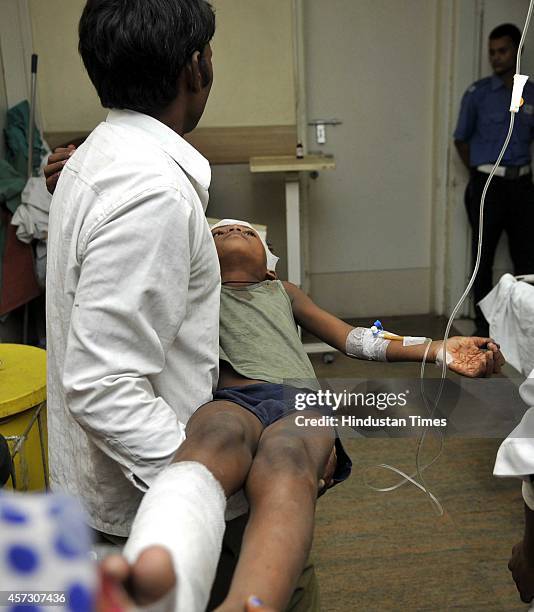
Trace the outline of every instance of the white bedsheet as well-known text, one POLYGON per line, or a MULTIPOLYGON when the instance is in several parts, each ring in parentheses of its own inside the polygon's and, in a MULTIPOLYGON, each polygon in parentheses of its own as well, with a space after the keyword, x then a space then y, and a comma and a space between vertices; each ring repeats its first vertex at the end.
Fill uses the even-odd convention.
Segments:
POLYGON ((508 362, 526 377, 534 368, 534 287, 516 279, 510 274, 504 274, 496 286, 479 304, 490 326, 490 335, 500 344, 502 352, 508 362))

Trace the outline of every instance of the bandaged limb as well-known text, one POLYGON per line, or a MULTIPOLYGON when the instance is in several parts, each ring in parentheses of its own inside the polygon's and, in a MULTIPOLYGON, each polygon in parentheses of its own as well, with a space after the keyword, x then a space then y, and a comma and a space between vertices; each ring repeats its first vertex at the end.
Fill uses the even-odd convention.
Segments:
POLYGON ((375 336, 370 328, 355 327, 347 336, 346 343, 346 354, 355 358, 377 361, 387 361, 386 353, 390 340, 375 336))
POLYGON ((172 611, 203 612, 207 605, 219 558, 225 526, 224 513, 226 505, 225 495, 221 486, 208 469, 198 462, 185 461, 172 464, 161 472, 143 498, 132 527, 131 533, 123 552, 129 563, 135 563, 141 552, 152 546, 161 546, 167 549, 171 556, 176 576, 176 586, 172 602, 167 596, 157 608, 172 611))

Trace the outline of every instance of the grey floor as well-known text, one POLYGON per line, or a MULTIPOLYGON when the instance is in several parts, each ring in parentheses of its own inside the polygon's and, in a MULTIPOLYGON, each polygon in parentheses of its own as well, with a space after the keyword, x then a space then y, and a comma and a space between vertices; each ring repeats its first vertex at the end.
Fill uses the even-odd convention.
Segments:
MULTIPOLYGON (((322 591, 322 608, 325 612, 358 611, 404 611, 429 610, 513 611, 528 609, 519 599, 507 567, 510 551, 521 535, 523 509, 519 481, 492 477, 495 454, 506 431, 500 436, 479 434, 446 437, 442 456, 425 474, 427 484, 446 509, 443 516, 437 516, 426 496, 410 484, 390 493, 375 492, 365 485, 364 475, 378 486, 389 486, 398 481, 397 476, 372 467, 385 462, 412 473, 415 464, 416 438, 394 438, 386 434, 373 437, 341 435, 354 463, 353 474, 349 480, 326 494, 318 503, 317 522, 313 552, 322 591)), ((375 364, 348 359, 337 353, 333 364, 325 364, 320 354, 312 357, 318 377, 347 379, 354 378, 375 380, 418 377, 418 364, 375 364)), ((400 317, 388 320, 388 328, 396 332, 440 338, 445 326, 444 319, 433 317, 400 317)), ((508 368, 498 382, 512 396, 519 378, 513 369, 508 368)), ((430 457, 437 447, 436 439, 431 439, 422 457, 430 457)), ((464 381, 452 375, 451 385, 462 385, 464 381)), ((485 420, 475 414, 473 422, 485 420)))

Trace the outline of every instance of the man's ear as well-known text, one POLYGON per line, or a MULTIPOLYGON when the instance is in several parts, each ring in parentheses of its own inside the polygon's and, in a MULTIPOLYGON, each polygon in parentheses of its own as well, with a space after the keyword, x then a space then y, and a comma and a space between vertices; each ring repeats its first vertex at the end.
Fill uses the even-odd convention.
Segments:
POLYGON ((199 93, 203 89, 204 85, 203 71, 201 66, 202 56, 199 51, 196 51, 192 54, 190 62, 185 66, 187 80, 189 88, 194 93, 199 93))

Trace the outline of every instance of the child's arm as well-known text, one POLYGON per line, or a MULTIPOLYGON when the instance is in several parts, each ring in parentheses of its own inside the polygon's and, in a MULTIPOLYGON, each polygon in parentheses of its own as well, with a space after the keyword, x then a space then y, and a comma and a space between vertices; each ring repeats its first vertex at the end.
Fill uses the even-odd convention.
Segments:
MULTIPOLYGON (((348 324, 316 305, 307 294, 291 283, 284 281, 284 287, 292 302, 292 308, 295 319, 299 325, 325 342, 342 352, 346 354, 346 345, 347 337, 354 327, 348 324)), ((401 342, 390 342, 386 354, 388 361, 421 361, 427 346, 422 345, 403 347, 401 342)), ((427 356, 429 361, 435 361, 436 354, 442 343, 434 340, 427 356)))
MULTIPOLYGON (((331 346, 346 354, 346 345, 348 336, 354 328, 316 305, 303 291, 291 283, 283 281, 284 287, 291 300, 294 317, 298 324, 331 346)), ((455 360, 450 364, 450 368, 459 373, 469 376, 489 375, 499 371, 504 362, 498 346, 489 338, 468 338, 458 337, 449 339, 447 343, 447 351, 455 360), (486 345, 488 350, 482 350, 486 345)), ((427 345, 404 346, 401 341, 391 341, 387 347, 386 354, 387 361, 422 361, 427 345)), ((440 340, 432 342, 428 352, 427 361, 434 362, 442 346, 443 342, 440 340)))

